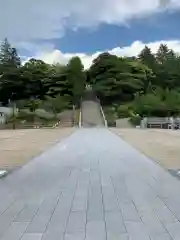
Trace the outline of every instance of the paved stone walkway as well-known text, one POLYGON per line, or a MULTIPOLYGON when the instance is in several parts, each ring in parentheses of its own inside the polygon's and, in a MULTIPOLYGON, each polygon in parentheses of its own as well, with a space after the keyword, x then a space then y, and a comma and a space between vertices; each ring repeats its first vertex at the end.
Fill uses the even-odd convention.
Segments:
POLYGON ((0 181, 0 240, 120 240, 180 240, 180 206, 179 202, 180 192, 180 182, 160 167, 141 154, 107 129, 80 129, 68 138, 61 142, 51 149, 0 181))
POLYGON ((82 118, 82 126, 86 128, 87 127, 92 127, 99 126, 101 127, 105 125, 102 114, 101 115, 100 104, 98 102, 92 101, 83 101, 81 106, 82 118))

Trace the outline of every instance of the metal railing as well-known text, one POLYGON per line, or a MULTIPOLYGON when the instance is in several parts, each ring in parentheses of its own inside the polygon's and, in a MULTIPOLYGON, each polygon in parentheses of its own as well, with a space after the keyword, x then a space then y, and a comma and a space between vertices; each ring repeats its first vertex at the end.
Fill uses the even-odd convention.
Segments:
POLYGON ((141 120, 141 128, 154 128, 175 129, 179 129, 180 124, 180 120, 179 118, 169 117, 146 117, 141 120))
POLYGON ((100 104, 101 114, 102 114, 105 126, 106 128, 108 126, 107 122, 103 109, 101 105, 100 104))
POLYGON ((79 128, 83 127, 82 126, 82 98, 81 96, 80 105, 79 118, 79 128))

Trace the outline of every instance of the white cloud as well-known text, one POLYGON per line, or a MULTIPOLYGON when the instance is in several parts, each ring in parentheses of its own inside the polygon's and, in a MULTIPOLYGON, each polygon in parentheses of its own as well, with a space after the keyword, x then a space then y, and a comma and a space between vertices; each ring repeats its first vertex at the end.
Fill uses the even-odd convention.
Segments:
MULTIPOLYGON (((157 50, 160 44, 167 44, 168 47, 176 52, 180 54, 180 40, 174 40, 170 41, 161 41, 146 43, 140 42, 142 41, 137 41, 133 42, 130 46, 120 47, 115 48, 110 50, 106 49, 105 48, 104 52, 108 52, 115 55, 120 56, 129 56, 127 57, 133 56, 137 56, 140 52, 145 46, 146 45, 151 48, 151 49, 154 54, 157 50)), ((46 62, 51 64, 53 63, 57 63, 66 64, 69 60, 71 58, 75 56, 79 56, 81 59, 86 69, 87 68, 92 64, 93 59, 95 59, 101 52, 96 52, 90 55, 91 54, 79 53, 62 53, 60 50, 56 49, 51 50, 47 48, 45 51, 39 52, 34 56, 34 57, 42 60, 46 62)))
MULTIPOLYGON (((57 63, 64 64, 64 65, 68 63, 68 62, 72 57, 79 56, 81 59, 86 69, 87 68, 91 65, 91 64, 93 60, 94 59, 102 52, 97 52, 91 55, 89 55, 85 53, 64 53, 57 49, 55 49, 51 51, 48 50, 43 52, 39 52, 30 58, 34 58, 42 60, 47 63, 52 64, 57 63)), ((26 57, 26 59, 25 62, 27 59, 26 57)))
MULTIPOLYGON (((37 0, 26 1, 24 0, 0 0, 0 40, 6 36, 19 49, 23 52, 23 55, 29 56, 33 54, 36 57, 50 63, 56 62, 67 63, 70 58, 75 55, 80 56, 86 68, 89 67, 92 61, 101 52, 90 55, 83 53, 71 54, 73 53, 63 53, 59 50, 54 48, 54 44, 34 44, 34 42, 41 42, 46 39, 51 40, 57 38, 61 38, 66 30, 70 28, 75 29, 83 27, 88 28, 97 26, 102 23, 113 24, 127 24, 129 20, 148 16, 155 13, 166 10, 180 9, 180 0, 37 0)), ((119 56, 125 55, 128 56, 137 55, 144 46, 145 45, 141 42, 136 41, 130 46, 120 48, 120 47, 108 51, 119 56)), ((168 41, 169 46, 176 50, 180 51, 179 46, 179 41, 168 41)), ((158 48, 159 42, 149 43, 149 45, 153 50, 158 48)), ((23 56, 23 60, 27 57, 23 56)))
POLYGON ((0 0, 0 39, 8 37, 10 41, 30 41, 33 39, 46 39, 59 38, 63 35, 66 28, 90 27, 99 25, 100 23, 119 24, 124 24, 130 19, 147 16, 154 13, 168 9, 176 9, 180 8, 180 0, 97 0, 37 0, 26 1, 24 0, 0 0))

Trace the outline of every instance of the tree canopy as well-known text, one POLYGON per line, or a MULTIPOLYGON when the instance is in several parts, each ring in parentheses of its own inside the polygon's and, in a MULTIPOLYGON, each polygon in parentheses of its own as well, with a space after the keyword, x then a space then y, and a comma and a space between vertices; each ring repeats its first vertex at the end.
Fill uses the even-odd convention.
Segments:
MULTIPOLYGON (((118 106, 131 103, 137 113, 143 114, 155 114, 153 112, 164 111, 179 112, 180 96, 180 56, 167 46, 162 43, 156 53, 153 53, 149 47, 145 46, 138 56, 128 57, 119 57, 106 52, 100 54, 93 62, 89 69, 84 69, 81 59, 77 56, 70 59, 67 65, 55 64, 48 64, 38 59, 29 59, 26 63, 22 64, 16 48, 12 47, 6 38, 0 46, 0 102, 6 104, 10 101, 17 101, 25 99, 33 100, 37 99, 42 100, 48 99, 57 104, 57 100, 52 100, 57 97, 61 102, 61 106, 72 107, 73 104, 78 106, 80 102, 84 92, 86 84, 90 84, 103 105, 112 106, 118 106), (64 105, 63 101, 69 103, 64 105)), ((122 106, 117 109, 124 109, 122 106)))
POLYGON ((57 98, 67 102, 66 106, 78 103, 83 94, 86 79, 83 65, 79 57, 72 58, 66 66, 58 64, 51 65, 46 63, 41 60, 32 58, 22 65, 16 49, 11 46, 6 38, 2 43, 0 47, 0 102, 6 104, 10 101, 16 101, 24 99, 38 99, 43 100, 49 98, 49 99, 58 97, 57 98))

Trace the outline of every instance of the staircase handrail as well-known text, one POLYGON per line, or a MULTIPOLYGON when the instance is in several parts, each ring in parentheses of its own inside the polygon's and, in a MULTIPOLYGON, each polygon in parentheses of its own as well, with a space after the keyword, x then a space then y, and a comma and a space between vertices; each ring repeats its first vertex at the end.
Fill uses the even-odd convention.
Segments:
POLYGON ((83 127, 82 126, 82 99, 81 97, 80 106, 79 119, 79 128, 83 127))
POLYGON ((102 115, 105 127, 107 127, 108 126, 106 118, 101 104, 100 100, 96 95, 96 99, 99 104, 101 113, 102 115))

